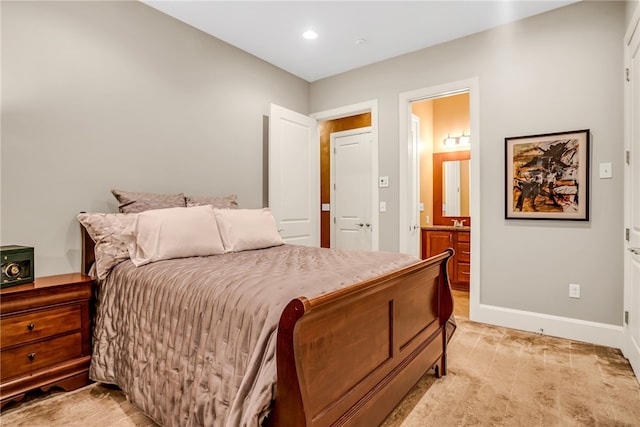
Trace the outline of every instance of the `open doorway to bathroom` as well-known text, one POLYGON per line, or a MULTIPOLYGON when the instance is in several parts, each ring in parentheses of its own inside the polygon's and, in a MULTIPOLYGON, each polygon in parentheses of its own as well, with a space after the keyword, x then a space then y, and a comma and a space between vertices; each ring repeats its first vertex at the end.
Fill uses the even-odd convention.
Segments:
POLYGON ((419 254, 422 259, 440 253, 448 248, 454 248, 455 254, 448 267, 449 280, 454 291, 455 313, 460 316, 473 318, 474 305, 479 305, 477 283, 479 254, 473 252, 472 247, 478 248, 479 203, 478 144, 478 133, 477 79, 456 82, 436 87, 426 88, 400 94, 400 178, 406 181, 401 183, 400 202, 400 252, 419 254), (416 228, 420 233, 412 233, 416 228))
POLYGON ((455 254, 448 266, 449 279, 454 292, 457 314, 468 318, 468 300, 471 266, 471 225, 472 220, 470 212, 470 135, 469 92, 462 92, 439 97, 412 101, 411 106, 414 127, 417 132, 418 150, 419 201, 420 253, 423 259, 436 255, 450 247, 454 249, 455 254))

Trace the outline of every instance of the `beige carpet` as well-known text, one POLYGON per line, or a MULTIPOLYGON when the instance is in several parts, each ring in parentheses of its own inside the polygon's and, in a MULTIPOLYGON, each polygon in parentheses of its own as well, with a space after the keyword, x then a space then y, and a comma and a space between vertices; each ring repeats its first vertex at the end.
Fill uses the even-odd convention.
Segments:
MULTIPOLYGON (((449 371, 447 376, 437 380, 429 372, 384 423, 384 427, 514 426, 640 426, 640 386, 629 365, 618 350, 604 347, 470 322, 464 318, 464 304, 458 304, 456 311, 459 326, 449 346, 449 371)), ((76 426, 89 427, 112 426, 156 426, 153 422, 132 406, 118 389, 94 384, 70 393, 53 392, 16 404, 6 405, 0 418, 0 426, 76 426)))

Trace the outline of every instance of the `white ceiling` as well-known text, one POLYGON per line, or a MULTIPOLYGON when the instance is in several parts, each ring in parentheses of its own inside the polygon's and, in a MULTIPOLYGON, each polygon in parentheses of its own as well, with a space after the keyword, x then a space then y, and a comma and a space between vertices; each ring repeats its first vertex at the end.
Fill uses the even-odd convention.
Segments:
POLYGON ((216 37, 310 82, 386 59, 448 41, 570 4, 580 0, 514 0, 383 1, 233 1, 141 0, 146 4, 216 37), (305 40, 301 34, 311 28, 320 35, 316 40, 305 40), (357 39, 365 39, 365 43, 355 44, 357 39))

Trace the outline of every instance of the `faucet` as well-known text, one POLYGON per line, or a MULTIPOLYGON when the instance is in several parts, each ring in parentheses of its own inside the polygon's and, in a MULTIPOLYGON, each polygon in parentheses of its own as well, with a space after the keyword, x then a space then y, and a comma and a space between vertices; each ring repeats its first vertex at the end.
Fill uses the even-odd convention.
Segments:
POLYGON ((463 227, 466 220, 464 219, 460 220, 454 219, 452 220, 454 228, 455 227, 463 227))

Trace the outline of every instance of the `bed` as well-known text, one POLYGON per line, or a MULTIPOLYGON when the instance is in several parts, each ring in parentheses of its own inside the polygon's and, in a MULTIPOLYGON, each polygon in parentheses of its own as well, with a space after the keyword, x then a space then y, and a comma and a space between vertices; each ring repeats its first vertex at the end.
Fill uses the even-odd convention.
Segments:
MULTIPOLYGON (((445 266, 454 251, 450 250, 424 261, 406 255, 381 252, 346 251, 290 245, 215 255, 164 260, 137 267, 128 259, 117 264, 106 278, 96 281, 96 307, 94 319, 93 350, 90 377, 95 381, 118 385, 135 405, 161 425, 290 426, 379 425, 423 375, 433 368, 436 376, 445 375, 447 342, 456 327, 452 317, 453 302, 445 266)), ((88 274, 95 260, 95 242, 82 226, 82 270, 88 274)))

